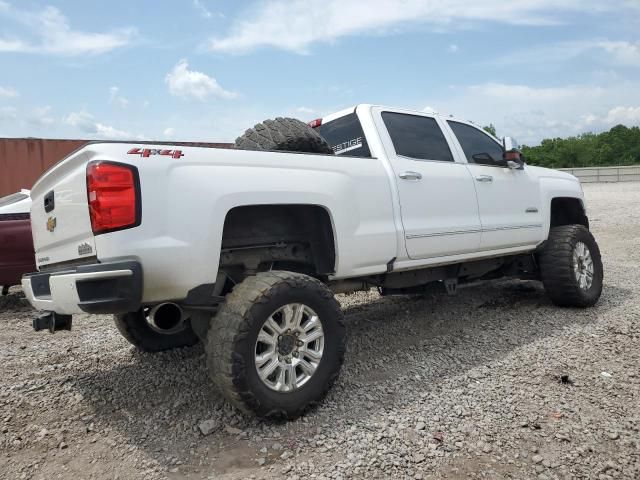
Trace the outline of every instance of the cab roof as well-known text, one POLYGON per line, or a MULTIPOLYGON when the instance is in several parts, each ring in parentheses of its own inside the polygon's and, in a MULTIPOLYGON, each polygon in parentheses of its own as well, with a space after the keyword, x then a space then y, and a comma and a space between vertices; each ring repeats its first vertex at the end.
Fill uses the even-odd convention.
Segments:
POLYGON ((459 119, 449 114, 432 111, 423 110, 421 111, 412 109, 375 104, 357 104, 357 105, 347 108, 341 110, 322 117, 322 123, 326 123, 347 115, 351 113, 355 113, 357 109, 363 108, 366 109, 376 108, 387 109, 394 111, 399 111, 409 113, 424 113, 436 116, 449 118, 450 119, 462 121, 474 124, 473 121, 459 119))

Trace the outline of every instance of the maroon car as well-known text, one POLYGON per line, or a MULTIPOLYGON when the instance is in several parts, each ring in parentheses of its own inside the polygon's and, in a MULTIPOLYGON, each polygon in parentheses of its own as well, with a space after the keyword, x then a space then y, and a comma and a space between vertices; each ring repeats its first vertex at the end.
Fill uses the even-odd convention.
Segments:
POLYGON ((9 286, 20 284, 22 275, 36 270, 34 259, 34 250, 29 213, 31 202, 28 190, 23 190, 0 199, 0 286, 2 286, 2 294, 7 294, 9 286))

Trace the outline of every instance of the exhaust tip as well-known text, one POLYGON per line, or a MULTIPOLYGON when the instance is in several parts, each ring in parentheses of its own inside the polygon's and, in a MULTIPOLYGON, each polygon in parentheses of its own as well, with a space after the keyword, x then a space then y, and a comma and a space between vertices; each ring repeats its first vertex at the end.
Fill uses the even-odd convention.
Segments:
POLYGON ((153 329, 161 333, 173 333, 181 329, 184 318, 182 307, 174 303, 166 302, 154 306, 149 313, 148 322, 153 329))

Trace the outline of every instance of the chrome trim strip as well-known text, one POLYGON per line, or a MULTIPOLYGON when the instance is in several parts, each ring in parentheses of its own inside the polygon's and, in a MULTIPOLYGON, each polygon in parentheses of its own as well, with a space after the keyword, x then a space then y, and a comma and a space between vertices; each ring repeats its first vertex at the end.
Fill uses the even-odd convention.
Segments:
POLYGON ((509 226, 504 226, 489 228, 483 228, 482 232, 489 232, 507 230, 525 229, 536 228, 540 228, 544 225, 540 224, 527 224, 529 225, 509 226))
POLYGON ((512 230, 521 229, 540 228, 544 225, 540 224, 528 224, 530 225, 512 226, 505 226, 489 228, 484 228, 480 230, 467 230, 459 231, 439 232, 424 234, 410 234, 405 236, 406 240, 412 239, 434 237, 443 236, 464 234, 481 233, 485 233, 497 231, 512 230))
POLYGON ((406 235, 406 239, 411 239, 429 237, 433 237, 451 235, 462 234, 481 233, 483 230, 465 230, 463 231, 439 232, 424 234, 414 234, 406 235))

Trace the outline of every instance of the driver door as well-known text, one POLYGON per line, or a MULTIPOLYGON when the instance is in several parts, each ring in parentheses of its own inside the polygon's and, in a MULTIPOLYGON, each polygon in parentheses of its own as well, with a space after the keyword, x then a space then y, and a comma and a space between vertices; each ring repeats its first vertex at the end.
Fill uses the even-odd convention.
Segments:
POLYGON ((480 248, 484 250, 502 249, 528 245, 535 245, 544 239, 541 198, 538 179, 525 167, 520 170, 509 168, 503 158, 503 147, 496 140, 474 125, 459 121, 447 120, 447 124, 457 142, 458 154, 465 157, 468 163, 467 167, 474 180, 478 201, 482 233, 480 248))

